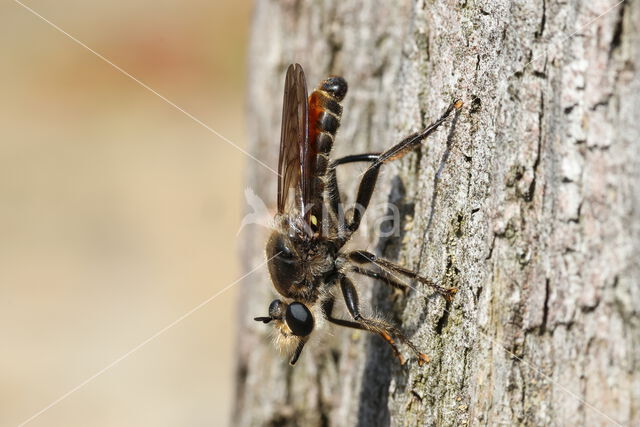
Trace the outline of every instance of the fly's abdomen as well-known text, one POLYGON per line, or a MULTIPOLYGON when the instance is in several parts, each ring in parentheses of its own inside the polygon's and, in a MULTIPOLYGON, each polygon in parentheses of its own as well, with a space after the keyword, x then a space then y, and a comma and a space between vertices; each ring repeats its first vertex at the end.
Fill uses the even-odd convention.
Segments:
MULTIPOLYGON (((309 140, 315 154, 313 193, 319 195, 323 195, 324 185, 324 177, 327 171, 329 163, 329 157, 340 122, 342 111, 342 107, 340 103, 345 97, 347 90, 347 82, 341 77, 333 76, 324 80, 309 96, 308 122, 309 140)), ((321 220, 321 202, 319 199, 311 209, 317 220, 321 220)))
POLYGON ((347 85, 345 80, 340 77, 329 77, 321 83, 317 89, 313 91, 309 98, 309 134, 310 142, 314 143, 318 154, 328 154, 331 150, 336 133, 339 126, 342 112, 342 107, 340 104, 347 92, 347 85))

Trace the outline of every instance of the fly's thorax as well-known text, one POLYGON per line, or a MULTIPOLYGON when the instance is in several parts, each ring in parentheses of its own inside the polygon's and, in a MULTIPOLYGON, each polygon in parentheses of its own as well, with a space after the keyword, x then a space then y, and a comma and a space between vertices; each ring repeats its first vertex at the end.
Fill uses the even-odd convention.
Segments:
POLYGON ((320 288, 325 278, 335 270, 336 252, 335 245, 329 240, 320 238, 312 239, 308 238, 306 234, 298 232, 297 227, 286 227, 287 221, 280 221, 281 227, 276 228, 269 238, 266 248, 266 255, 268 262, 268 267, 274 287, 282 296, 312 303, 317 300, 320 288))

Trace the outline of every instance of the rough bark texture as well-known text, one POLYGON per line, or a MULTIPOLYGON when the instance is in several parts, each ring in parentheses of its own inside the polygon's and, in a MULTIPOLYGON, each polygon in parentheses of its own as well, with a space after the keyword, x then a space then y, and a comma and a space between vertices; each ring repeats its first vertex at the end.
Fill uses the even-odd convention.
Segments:
MULTIPOLYGON (((431 358, 429 365, 398 365, 380 338, 332 326, 317 332, 295 369, 271 346, 269 328, 250 319, 264 313, 275 295, 264 267, 244 280, 240 316, 237 399, 234 421, 236 425, 480 425, 500 423, 570 425, 640 424, 640 197, 637 190, 640 180, 640 2, 629 0, 596 19, 616 3, 612 0, 430 1, 384 1, 355 0, 325 1, 257 0, 250 58, 250 152, 276 168, 284 70, 291 61, 303 64, 311 87, 327 74, 342 74, 350 84, 334 155, 381 150, 435 119, 455 96, 463 99, 466 105, 452 125, 450 121, 419 150, 394 165, 385 166, 373 203, 394 202, 403 214, 402 235, 379 240, 371 223, 358 244, 460 290, 451 305, 422 288, 397 299, 379 282, 358 280, 364 309, 389 314, 431 358)), ((249 160, 248 184, 265 200, 275 203, 275 175, 249 160)), ((242 254, 247 270, 263 262, 267 229, 252 228, 242 254)), ((360 166, 339 171, 343 193, 353 201, 360 166)), ((382 208, 366 213, 373 218, 385 212, 382 208)))

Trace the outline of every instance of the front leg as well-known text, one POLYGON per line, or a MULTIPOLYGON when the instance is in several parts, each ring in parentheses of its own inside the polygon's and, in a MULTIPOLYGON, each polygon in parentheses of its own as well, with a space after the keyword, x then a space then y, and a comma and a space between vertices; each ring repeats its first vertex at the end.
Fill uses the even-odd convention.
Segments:
MULTIPOLYGON (((370 329, 359 323, 334 317, 332 313, 334 304, 333 298, 326 301, 323 305, 323 312, 327 320, 332 323, 340 326, 372 332, 370 329)), ((389 344, 398 360, 401 365, 405 364, 405 360, 400 352, 394 340, 387 334, 381 334, 374 330, 379 335, 389 344)))
MULTIPOLYGON (((340 284, 345 303, 350 314, 357 323, 364 329, 378 334, 384 338, 394 349, 397 356, 399 355, 393 337, 395 337, 408 346, 416 355, 420 365, 430 360, 427 356, 419 351, 416 345, 414 344, 399 330, 385 321, 366 318, 361 315, 359 308, 359 300, 357 292, 351 280, 345 276, 341 279, 340 284)), ((403 361, 400 355, 400 360, 403 361)))
POLYGON ((301 354, 305 344, 305 340, 301 339, 300 339, 298 344, 290 360, 290 365, 295 365, 299 358, 301 354))

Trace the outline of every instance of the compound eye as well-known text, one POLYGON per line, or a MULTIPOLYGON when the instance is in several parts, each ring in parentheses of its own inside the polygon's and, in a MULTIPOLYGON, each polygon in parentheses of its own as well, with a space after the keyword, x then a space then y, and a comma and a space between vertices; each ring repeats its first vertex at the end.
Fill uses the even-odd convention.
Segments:
POLYGON ((314 326, 314 320, 308 308, 304 304, 297 302, 293 302, 287 308, 285 318, 287 325, 294 335, 299 336, 306 336, 310 334, 314 326))

